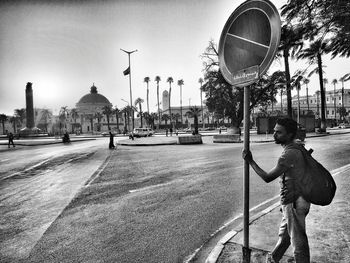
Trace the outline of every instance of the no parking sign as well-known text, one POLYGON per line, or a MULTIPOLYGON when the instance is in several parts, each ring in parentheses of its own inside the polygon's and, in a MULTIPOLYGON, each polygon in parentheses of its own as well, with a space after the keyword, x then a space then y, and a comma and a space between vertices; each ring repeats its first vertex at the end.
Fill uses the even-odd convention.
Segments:
MULTIPOLYGON (((281 23, 279 14, 275 6, 269 0, 248 0, 242 4, 231 14, 224 27, 220 38, 219 47, 219 65, 222 73, 227 82, 234 86, 240 87, 244 87, 244 150, 249 152, 250 104, 250 91, 249 86, 259 80, 260 76, 265 73, 273 61, 279 45, 281 30, 281 23)), ((243 221, 243 262, 246 263, 250 262, 249 236, 249 164, 246 160, 244 163, 244 185, 243 198, 244 202, 243 221)))
POLYGON ((220 38, 219 47, 219 61, 220 69, 224 77, 231 85, 238 86, 245 86, 254 83, 261 75, 265 73, 271 64, 277 51, 280 39, 281 23, 279 14, 275 6, 270 2, 266 0, 248 0, 242 4, 231 14, 224 27, 220 38))

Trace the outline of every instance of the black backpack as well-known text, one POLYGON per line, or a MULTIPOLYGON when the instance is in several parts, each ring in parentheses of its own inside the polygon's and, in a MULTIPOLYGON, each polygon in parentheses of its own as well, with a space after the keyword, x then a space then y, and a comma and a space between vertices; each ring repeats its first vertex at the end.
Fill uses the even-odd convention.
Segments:
POLYGON ((306 168, 304 176, 299 180, 297 182, 301 190, 303 198, 309 202, 313 204, 324 206, 329 205, 332 201, 335 195, 336 189, 336 185, 334 180, 332 176, 329 171, 325 168, 316 160, 311 156, 313 149, 307 150, 301 145, 296 145, 291 148, 300 150, 302 153, 306 164, 306 168))

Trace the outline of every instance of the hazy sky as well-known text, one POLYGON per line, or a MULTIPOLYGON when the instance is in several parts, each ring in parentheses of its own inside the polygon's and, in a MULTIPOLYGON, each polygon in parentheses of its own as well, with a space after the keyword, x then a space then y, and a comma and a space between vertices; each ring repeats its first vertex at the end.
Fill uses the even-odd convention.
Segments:
MULTIPOLYGON (((172 105, 179 105, 180 95, 177 79, 184 79, 183 94, 183 104, 200 104, 200 96, 198 78, 203 77, 201 56, 211 39, 218 43, 223 26, 230 15, 242 1, 234 0, 174 0, 170 1, 160 0, 68 1, 51 0, 33 1, 8 0, 0 2, 0 113, 12 115, 15 108, 25 108, 25 87, 27 82, 33 82, 34 107, 52 109, 55 115, 63 105, 72 109, 82 96, 90 92, 90 88, 94 82, 100 93, 107 97, 113 105, 122 108, 128 104, 121 99, 129 101, 129 78, 122 73, 128 66, 128 56, 120 48, 127 50, 139 50, 131 55, 132 84, 133 100, 140 97, 146 101, 146 85, 142 80, 147 76, 151 77, 150 88, 150 106, 152 111, 156 111, 156 87, 155 76, 161 76, 160 93, 170 87, 166 81, 169 76, 173 77, 172 94, 172 105)), ((350 66, 349 59, 335 59, 331 61, 325 57, 326 76, 330 81, 349 72, 350 66)), ((311 79, 310 87, 312 92, 317 89, 317 75, 311 79)), ((283 61, 274 63, 270 71, 284 68, 283 61)), ((306 67, 301 63, 291 65, 292 73, 299 67, 306 67)), ((285 1, 274 0, 278 9, 285 1)))

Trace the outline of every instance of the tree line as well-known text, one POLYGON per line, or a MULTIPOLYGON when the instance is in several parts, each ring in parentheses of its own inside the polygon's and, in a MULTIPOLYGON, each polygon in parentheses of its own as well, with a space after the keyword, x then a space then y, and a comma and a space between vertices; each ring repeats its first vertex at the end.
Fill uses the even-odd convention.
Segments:
MULTIPOLYGON (((324 75, 322 56, 330 53, 333 59, 338 56, 345 57, 350 57, 350 2, 345 0, 329 1, 315 0, 295 1, 290 0, 281 9, 283 23, 281 29, 281 38, 277 58, 283 57, 285 70, 276 72, 270 75, 266 74, 256 83, 250 86, 251 90, 251 109, 260 106, 273 105, 276 101, 275 97, 279 89, 284 89, 287 96, 287 115, 292 118, 292 101, 291 92, 292 88, 300 89, 300 83, 309 84, 309 77, 313 74, 318 74, 321 100, 321 130, 325 130, 326 126, 325 105, 325 90, 324 86, 327 81, 324 75), (305 69, 298 69, 292 76, 289 67, 289 59, 306 59, 309 66, 305 69), (313 69, 309 70, 313 65, 317 66, 313 69)), ((218 50, 215 42, 211 39, 208 46, 202 55, 204 76, 204 83, 202 88, 206 96, 206 102, 209 110, 220 116, 229 118, 233 126, 239 127, 243 119, 243 88, 233 87, 225 81, 220 71, 218 61, 218 50)), ((344 82, 350 79, 350 73, 340 76, 339 80, 342 84, 342 98, 344 98, 344 82)), ((343 101, 338 113, 344 116, 346 112, 343 101)), ((335 79, 331 84, 336 85, 339 81, 335 79)))

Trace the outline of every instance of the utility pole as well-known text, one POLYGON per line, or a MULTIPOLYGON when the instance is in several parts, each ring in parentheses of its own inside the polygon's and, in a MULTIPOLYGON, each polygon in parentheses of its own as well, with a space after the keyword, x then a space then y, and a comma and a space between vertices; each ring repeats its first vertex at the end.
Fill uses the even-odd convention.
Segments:
POLYGON ((134 112, 132 107, 133 103, 132 96, 131 79, 131 68, 130 55, 135 52, 137 52, 137 50, 129 51, 123 50, 125 49, 119 49, 128 54, 129 71, 128 76, 129 74, 129 79, 130 95, 130 103, 132 118, 132 132, 134 128, 134 112))

